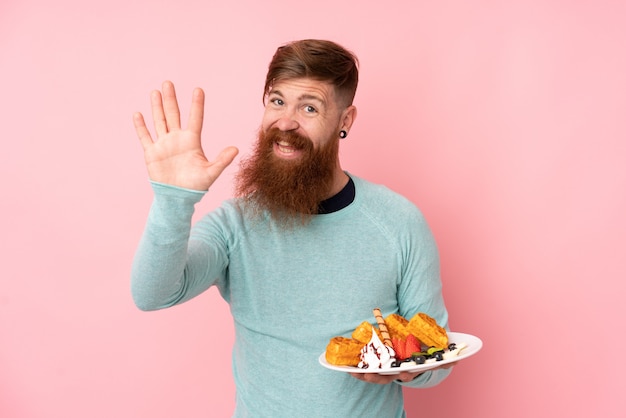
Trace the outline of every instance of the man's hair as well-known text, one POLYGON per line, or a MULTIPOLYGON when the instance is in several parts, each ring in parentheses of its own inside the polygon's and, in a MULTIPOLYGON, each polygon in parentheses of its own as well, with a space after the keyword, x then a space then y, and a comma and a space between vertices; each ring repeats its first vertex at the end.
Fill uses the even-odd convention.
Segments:
POLYGON ((267 97, 273 85, 278 81, 299 78, 309 78, 330 83, 334 87, 340 101, 347 106, 352 104, 356 92, 358 81, 358 59, 354 54, 336 43, 330 41, 309 39, 292 42, 279 47, 270 62, 266 79, 263 99, 267 97))

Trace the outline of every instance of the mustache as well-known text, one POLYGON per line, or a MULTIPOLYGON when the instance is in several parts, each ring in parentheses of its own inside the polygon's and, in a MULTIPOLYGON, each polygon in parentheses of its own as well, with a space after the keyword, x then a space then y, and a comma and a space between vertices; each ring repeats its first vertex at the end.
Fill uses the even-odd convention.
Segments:
POLYGON ((309 138, 294 131, 282 131, 277 128, 272 128, 265 133, 265 139, 266 143, 271 144, 278 142, 285 142, 294 147, 300 149, 309 150, 313 150, 314 146, 313 143, 309 138))

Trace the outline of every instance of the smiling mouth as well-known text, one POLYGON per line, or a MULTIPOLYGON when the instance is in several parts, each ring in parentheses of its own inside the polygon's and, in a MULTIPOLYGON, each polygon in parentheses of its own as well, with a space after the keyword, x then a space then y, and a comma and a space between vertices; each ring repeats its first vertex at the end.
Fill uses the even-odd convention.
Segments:
POLYGON ((285 141, 277 141, 275 144, 280 152, 286 154, 291 154, 297 151, 297 148, 285 141))
POLYGON ((314 148, 312 141, 308 138, 293 131, 287 131, 283 132, 275 128, 271 128, 267 133, 268 145, 271 144, 273 153, 276 157, 284 160, 299 159, 305 155, 313 152, 314 148))

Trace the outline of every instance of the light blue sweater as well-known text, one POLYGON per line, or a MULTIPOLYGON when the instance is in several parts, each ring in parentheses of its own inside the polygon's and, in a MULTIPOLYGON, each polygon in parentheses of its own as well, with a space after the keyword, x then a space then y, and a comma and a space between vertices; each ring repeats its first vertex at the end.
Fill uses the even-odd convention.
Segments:
MULTIPOLYGON (((230 306, 235 325, 235 339, 232 364, 236 388, 236 417, 387 418, 404 417, 402 387, 397 383, 382 385, 364 383, 344 373, 326 369, 317 362, 331 337, 339 335, 347 336, 365 319, 375 324, 371 309, 380 307, 384 316, 395 312, 409 318, 418 312, 426 312, 447 328, 448 318, 441 291, 438 254, 433 237, 420 211, 408 200, 386 188, 353 176, 356 190, 355 199, 349 206, 334 213, 315 216, 309 225, 291 230, 280 229, 270 218, 252 219, 242 216, 238 200, 230 200, 203 218, 190 230, 194 206, 205 193, 152 183, 155 196, 144 233, 134 261, 131 284, 134 299, 139 309, 148 310, 166 308, 190 299, 216 284, 230 306)), ((447 369, 424 373, 406 386, 429 387, 437 384, 448 375, 447 369)))

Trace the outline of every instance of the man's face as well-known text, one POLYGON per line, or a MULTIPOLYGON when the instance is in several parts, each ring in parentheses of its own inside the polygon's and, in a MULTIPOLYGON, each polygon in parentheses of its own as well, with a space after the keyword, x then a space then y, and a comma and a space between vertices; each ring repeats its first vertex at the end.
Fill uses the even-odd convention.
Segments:
MULTIPOLYGON (((283 132, 294 132, 309 139, 313 145, 314 149, 320 149, 329 142, 337 139, 339 132, 342 128, 342 113, 333 86, 325 82, 304 78, 299 78, 276 82, 269 93, 262 122, 262 131, 266 133, 271 129, 275 128, 283 132)), ((286 142, 276 142, 274 146, 274 153, 277 158, 288 160, 295 160, 302 156, 301 150, 286 142)))
POLYGON ((304 220, 317 212, 319 203, 338 191, 337 184, 345 174, 341 169, 338 158, 339 134, 340 129, 349 129, 355 110, 339 109, 332 86, 326 83, 307 79, 296 79, 276 83, 269 94, 260 132, 253 154, 241 162, 241 169, 237 176, 237 195, 251 197, 258 207, 271 213, 274 218, 285 224, 289 224, 294 220, 304 220))

